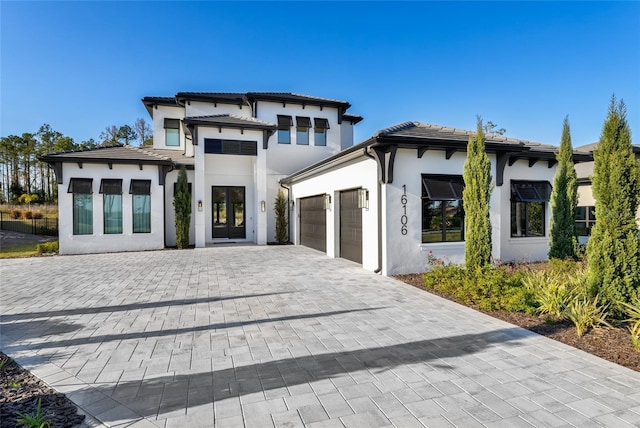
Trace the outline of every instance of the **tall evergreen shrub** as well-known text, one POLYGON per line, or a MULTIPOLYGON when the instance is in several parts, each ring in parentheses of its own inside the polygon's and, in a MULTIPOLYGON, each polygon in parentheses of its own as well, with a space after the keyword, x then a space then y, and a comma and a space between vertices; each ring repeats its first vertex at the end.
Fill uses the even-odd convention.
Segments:
POLYGON ((485 150, 485 140, 482 123, 482 119, 478 116, 476 133, 470 137, 467 149, 467 158, 465 162, 463 176, 465 185, 463 193, 463 202, 465 214, 466 231, 465 238, 465 262, 467 269, 471 271, 489 264, 491 260, 491 252, 492 248, 490 215, 491 173, 491 165, 485 150))
POLYGON ((282 244, 286 243, 288 241, 287 236, 287 228, 288 222, 286 217, 287 205, 287 201, 282 190, 279 190, 275 200, 274 210, 276 217, 276 231, 275 236, 277 243, 282 244))
POLYGON ((598 145, 594 152, 594 170, 592 180, 592 189, 595 200, 596 222, 588 242, 587 252, 588 258, 588 279, 591 292, 600 296, 602 303, 611 304, 618 312, 617 302, 631 302, 634 296, 638 295, 640 287, 640 241, 635 219, 640 197, 640 166, 632 151, 630 130, 626 118, 626 108, 622 100, 617 104, 614 96, 612 98, 607 117, 604 123, 601 137, 598 145))
POLYGON ((175 213, 176 240, 178 248, 182 249, 188 247, 189 243, 189 235, 191 216, 191 194, 189 193, 186 169, 184 165, 180 169, 176 186, 176 193, 173 202, 175 213))
POLYGON ((575 217, 577 202, 577 177, 574 167, 569 121, 565 118, 563 126, 560 149, 556 157, 558 165, 554 179, 554 183, 551 198, 551 208, 552 212, 550 234, 550 246, 548 254, 549 258, 567 259, 576 257, 577 240, 575 228, 575 217))

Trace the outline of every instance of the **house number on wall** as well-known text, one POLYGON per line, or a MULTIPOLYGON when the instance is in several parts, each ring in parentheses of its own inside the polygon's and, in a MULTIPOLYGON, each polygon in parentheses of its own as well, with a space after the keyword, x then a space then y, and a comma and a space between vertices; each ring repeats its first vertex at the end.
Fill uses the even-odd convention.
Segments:
POLYGON ((401 196, 401 200, 403 212, 403 214, 401 217, 401 231, 402 235, 407 235, 408 232, 407 227, 408 218, 407 217, 407 202, 406 185, 402 185, 403 191, 403 195, 401 196))

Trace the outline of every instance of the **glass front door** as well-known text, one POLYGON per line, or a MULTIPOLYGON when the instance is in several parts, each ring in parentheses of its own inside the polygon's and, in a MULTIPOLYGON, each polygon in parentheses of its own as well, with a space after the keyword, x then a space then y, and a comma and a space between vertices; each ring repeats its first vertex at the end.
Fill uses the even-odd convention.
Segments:
POLYGON ((246 237, 245 228, 245 187, 212 186, 212 232, 213 238, 226 238, 243 239, 246 237))

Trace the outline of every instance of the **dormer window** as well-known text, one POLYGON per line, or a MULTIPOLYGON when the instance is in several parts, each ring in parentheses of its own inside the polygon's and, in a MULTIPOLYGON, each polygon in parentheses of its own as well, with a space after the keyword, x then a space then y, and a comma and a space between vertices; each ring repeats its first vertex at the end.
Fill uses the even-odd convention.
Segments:
POLYGON ((164 118, 165 138, 165 145, 172 147, 180 147, 180 134, 179 130, 180 126, 180 119, 172 119, 164 118))
POLYGON ((277 140, 279 144, 291 144, 291 128, 293 124, 292 117, 288 116, 278 115, 277 118, 278 119, 277 140))
POLYGON ((321 118, 314 118, 314 142, 315 146, 326 146, 326 139, 327 129, 329 129, 329 124, 327 119, 321 118))
POLYGON ((309 145, 309 128, 311 128, 311 119, 308 117, 300 117, 296 116, 296 144, 301 145, 309 145))

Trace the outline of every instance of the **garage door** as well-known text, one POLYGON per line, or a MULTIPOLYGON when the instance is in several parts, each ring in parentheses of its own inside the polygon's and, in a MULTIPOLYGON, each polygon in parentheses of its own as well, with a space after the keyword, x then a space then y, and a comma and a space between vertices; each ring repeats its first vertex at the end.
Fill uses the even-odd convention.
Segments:
POLYGON ((340 257, 362 264, 362 209, 358 208, 358 189, 354 190, 344 191, 340 193, 340 257))
POLYGON ((326 253, 326 212, 324 208, 324 195, 317 196, 309 197, 300 199, 300 244, 326 253))

